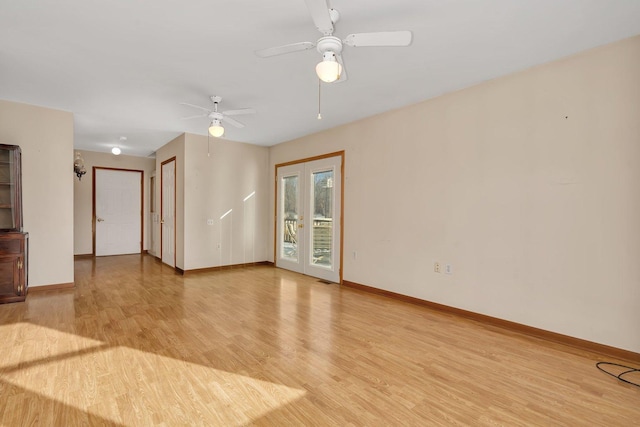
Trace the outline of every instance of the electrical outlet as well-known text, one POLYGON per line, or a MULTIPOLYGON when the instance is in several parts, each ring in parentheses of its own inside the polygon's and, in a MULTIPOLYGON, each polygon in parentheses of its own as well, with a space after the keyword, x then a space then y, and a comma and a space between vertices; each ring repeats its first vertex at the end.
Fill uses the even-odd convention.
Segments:
POLYGON ((207 225, 214 225, 214 220, 212 219, 207 219, 207 225))
POLYGON ((450 264, 446 264, 445 267, 445 274, 452 275, 453 273, 452 265, 450 264))
POLYGON ((439 262, 435 262, 434 265, 434 272, 436 273, 440 273, 441 271, 441 266, 439 262))

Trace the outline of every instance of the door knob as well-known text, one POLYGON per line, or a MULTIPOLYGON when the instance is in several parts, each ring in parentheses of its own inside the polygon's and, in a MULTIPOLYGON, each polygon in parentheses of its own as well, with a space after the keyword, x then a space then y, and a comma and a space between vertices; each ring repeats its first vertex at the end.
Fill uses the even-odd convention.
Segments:
POLYGON ((160 224, 164 224, 164 220, 160 220, 160 224))
POLYGON ((303 228, 304 226, 304 224, 299 224, 298 226, 299 228, 303 228))
POLYGON ((99 222, 103 222, 105 220, 103 219, 99 217, 98 217, 95 219, 99 222))

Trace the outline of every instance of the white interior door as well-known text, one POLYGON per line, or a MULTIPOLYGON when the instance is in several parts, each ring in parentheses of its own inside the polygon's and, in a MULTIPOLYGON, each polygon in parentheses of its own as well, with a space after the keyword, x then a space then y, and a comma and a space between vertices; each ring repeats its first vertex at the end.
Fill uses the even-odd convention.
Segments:
POLYGON ((141 253, 142 249, 142 172, 121 170, 103 169, 96 168, 95 173, 95 244, 96 256, 102 256, 141 253))
POLYGON ((149 204, 150 210, 149 214, 148 241, 148 245, 149 253, 157 257, 158 255, 158 251, 156 247, 158 241, 158 237, 159 229, 158 231, 159 220, 158 207, 156 203, 156 181, 155 170, 151 175, 149 181, 149 204))
POLYGON ((280 167, 277 171, 277 199, 278 207, 276 227, 276 266, 334 282, 340 282, 341 259, 340 255, 341 245, 340 239, 341 215, 341 156, 334 157, 280 167))
POLYGON ((175 171, 175 159, 162 163, 161 176, 161 228, 161 256, 162 262, 173 267, 176 267, 175 256, 175 216, 176 202, 175 171))

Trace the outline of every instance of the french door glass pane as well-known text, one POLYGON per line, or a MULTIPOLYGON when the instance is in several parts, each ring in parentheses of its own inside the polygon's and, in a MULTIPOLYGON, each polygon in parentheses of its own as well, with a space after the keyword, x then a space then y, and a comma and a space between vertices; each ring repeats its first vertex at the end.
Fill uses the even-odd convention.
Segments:
POLYGON ((328 170, 312 173, 313 178, 312 197, 313 226, 312 241, 312 264, 319 266, 330 268, 332 266, 333 252, 333 220, 334 190, 333 186, 334 182, 334 174, 333 170, 328 170))
POLYGON ((298 236, 297 232, 298 228, 299 202, 299 193, 298 176, 289 176, 283 178, 282 182, 283 192, 283 213, 282 217, 284 222, 281 228, 283 233, 281 246, 282 250, 281 257, 298 261, 298 236))

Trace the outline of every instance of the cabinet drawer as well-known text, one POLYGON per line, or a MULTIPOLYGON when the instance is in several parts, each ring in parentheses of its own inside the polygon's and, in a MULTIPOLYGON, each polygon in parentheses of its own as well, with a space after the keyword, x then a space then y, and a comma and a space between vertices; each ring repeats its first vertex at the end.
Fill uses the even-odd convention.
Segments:
POLYGON ((18 254, 22 252, 21 248, 21 244, 22 240, 20 239, 0 239, 0 254, 18 254))

